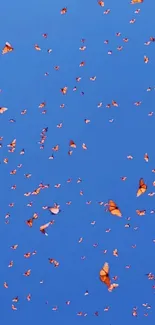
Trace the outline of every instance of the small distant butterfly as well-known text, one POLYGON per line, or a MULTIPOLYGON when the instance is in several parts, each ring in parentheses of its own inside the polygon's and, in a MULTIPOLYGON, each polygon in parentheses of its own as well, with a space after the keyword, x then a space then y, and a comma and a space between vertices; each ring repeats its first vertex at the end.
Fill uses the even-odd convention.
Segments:
POLYGON ((6 42, 4 47, 2 51, 2 54, 5 54, 9 52, 12 52, 14 49, 10 43, 8 42, 6 42))

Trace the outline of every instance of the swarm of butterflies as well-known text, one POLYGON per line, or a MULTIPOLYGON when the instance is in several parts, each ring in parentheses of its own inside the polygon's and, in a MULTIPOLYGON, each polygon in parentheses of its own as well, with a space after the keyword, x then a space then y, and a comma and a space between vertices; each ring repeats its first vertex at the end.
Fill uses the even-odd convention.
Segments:
MULTIPOLYGON (((109 272, 109 266, 107 262, 106 262, 100 271, 100 280, 104 283, 105 283, 108 288, 109 291, 113 291, 111 290, 119 285, 115 283, 112 284, 110 279, 109 272)), ((113 215, 118 217, 122 217, 122 213, 117 205, 113 200, 109 200, 108 205, 108 211, 113 215)), ((139 187, 137 191, 137 197, 138 197, 143 194, 144 194, 147 189, 147 186, 144 181, 142 177, 139 182, 139 187)), ((13 46, 8 42, 7 41, 2 51, 2 54, 5 54, 14 50, 13 46)), ((50 225, 54 223, 53 219, 52 221, 49 222, 45 224, 40 227, 40 231, 47 236, 48 235, 46 231, 46 230, 50 225)), ((58 214, 60 211, 60 206, 56 204, 55 203, 54 207, 48 207, 49 211, 53 214, 58 214)), ((34 214, 32 218, 27 220, 26 223, 29 227, 32 227, 33 223, 34 220, 38 218, 37 214, 34 214)), ((144 1, 142 0, 132 0, 130 4, 136 4, 141 3, 144 1)), ((70 142, 70 146, 76 149, 76 145, 72 139, 70 142)), ((67 13, 67 8, 64 8, 60 10, 62 15, 67 13)), ((8 109, 4 107, 0 107, 0 113, 3 113, 8 109)), ((66 94, 67 90, 67 87, 65 87, 61 89, 62 94, 66 94)), ((143 215, 145 212, 145 210, 141 211, 137 210, 138 215, 143 215)), ((97 1, 100 6, 104 7, 104 1, 97 1)), ((12 140, 11 147, 14 148, 15 146, 16 140, 12 140)), ((39 46, 35 45, 35 50, 40 50, 39 46)), ((40 189, 35 190, 40 192, 40 189)), ((47 37, 47 35, 44 36, 47 37)), ((42 107, 46 105, 41 106, 42 107)))
MULTIPOLYGON (((110 293, 120 285, 112 282, 110 275, 110 267, 108 263, 109 262, 105 262, 99 272, 99 278, 101 282, 105 284, 110 293)), ((105 209, 112 215, 121 218, 122 216, 122 212, 116 202, 111 199, 103 205, 107 208, 105 209)), ((139 197, 144 194, 147 190, 147 185, 142 177, 140 179, 137 188, 136 196, 139 197)), ((60 205, 55 202, 53 206, 44 206, 43 209, 49 211, 53 217, 54 216, 58 215, 61 211, 60 205)), ((46 223, 41 225, 39 229, 42 235, 48 236, 48 231, 50 226, 54 224, 55 220, 51 220, 46 223)), ((32 195, 38 195, 42 189, 47 188, 50 186, 41 184, 31 192, 27 192, 23 195, 27 196, 32 195)), ((33 216, 25 221, 26 225, 31 228, 38 218, 38 214, 34 212, 33 216)), ((8 42, 6 42, 2 50, 3 55, 8 53, 14 51, 14 47, 8 42)), ((48 131, 48 127, 42 130, 40 143, 40 148, 43 149, 47 131, 48 131)), ((9 152, 14 152, 16 147, 16 139, 13 139, 11 143, 8 145, 9 149, 9 152)), ((59 267, 59 262, 52 258, 48 258, 50 264, 54 264, 54 267, 59 267)), ((66 95, 68 90, 67 86, 60 88, 61 95, 66 95)), ((76 143, 71 139, 68 146, 72 149, 76 149, 76 143)), ((60 10, 60 14, 64 15, 68 13, 68 9, 69 8, 65 7, 60 10)), ((145 215, 146 210, 138 210, 137 208, 136 213, 140 216, 145 215)), ((143 0, 131 0, 130 4, 138 4, 143 3, 143 0)), ((0 107, 0 114, 5 113, 8 109, 5 107, 0 107)), ((26 276, 30 276, 31 272, 31 269, 29 269, 23 274, 26 276)), ((38 107, 42 109, 47 105, 43 101, 38 107)), ((55 152, 59 151, 59 145, 56 146, 51 149, 55 152)), ((98 1, 98 6, 104 7, 104 1, 98 1)), ((39 51, 42 49, 36 44, 34 45, 35 50, 39 51)), ((32 254, 36 254, 35 250, 33 253, 28 253, 23 256, 27 258, 32 254)), ((117 101, 112 101, 112 106, 118 107, 117 101)), ((16 168, 10 172, 11 176, 16 174, 16 168)), ((87 146, 84 142, 81 147, 85 150, 87 150, 87 146)), ((144 56, 144 61, 146 64, 149 60, 148 57, 144 56)), ((145 154, 144 158, 147 162, 149 159, 148 154, 145 154)), ((96 76, 90 78, 91 82, 96 80, 96 76)), ((90 123, 90 119, 84 119, 86 124, 90 123)), ((13 302, 18 303, 18 297, 15 297, 13 302)), ((3 163, 7 164, 9 159, 5 158, 3 163)), ((62 126, 62 122, 56 126, 60 129, 62 126)), ((80 67, 84 66, 84 61, 80 62, 80 67)), ((27 300, 31 300, 31 295, 27 295, 27 300)), ((4 287, 8 288, 7 282, 4 282, 4 287)), ((67 154, 72 155, 72 150, 69 150, 67 154)), ((50 155, 49 159, 54 159, 54 155, 50 155)), ((15 310, 17 309, 14 304, 11 309, 15 310)), ((55 70, 59 70, 59 66, 55 66, 55 70)), ((140 102, 136 102, 136 106, 140 106, 140 102)), ((32 175, 29 174, 24 175, 28 178, 32 175)), ((56 188, 60 188, 60 184, 56 184, 56 188)), ((16 249, 18 245, 15 245, 11 248, 16 249)), ((9 267, 12 267, 13 264, 11 260, 9 267)), ((24 155, 24 149, 19 153, 24 155)), ((48 34, 43 34, 44 38, 46 38, 48 34)), ((85 47, 81 47, 80 49, 85 51, 85 47)), ((103 106, 101 102, 98 106, 99 107, 103 106)), ((21 114, 26 114, 26 109, 21 114)), ((132 312, 136 315, 136 309, 132 312)), ((150 274, 147 276, 151 278, 152 274, 150 274)), ((79 81, 81 77, 77 78, 77 81, 79 81)), ((132 155, 128 157, 132 160, 132 155)), ((69 205, 71 203, 70 201, 66 203, 69 205)), ((82 190, 79 194, 83 195, 82 190)), ((53 50, 48 50, 49 53, 53 50)), ((7 214, 6 218, 10 217, 7 214)), ((13 189, 16 188, 15 184, 13 189)), ((46 110, 42 112, 46 113, 46 110)), ((73 89, 76 90, 76 87, 73 89)), ((31 203, 28 204, 31 206, 31 203)), ((108 13, 106 10, 106 14, 108 13)), ((18 166, 19 168, 22 166, 18 166)), ((79 178, 79 182, 81 181, 79 178)), ((150 89, 147 90, 150 91, 150 89)))

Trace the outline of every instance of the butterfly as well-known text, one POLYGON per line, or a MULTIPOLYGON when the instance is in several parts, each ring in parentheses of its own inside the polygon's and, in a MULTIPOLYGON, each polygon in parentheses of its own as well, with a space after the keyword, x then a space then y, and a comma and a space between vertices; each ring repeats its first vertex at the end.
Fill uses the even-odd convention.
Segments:
POLYGON ((2 54, 5 54, 9 52, 12 52, 14 49, 11 45, 10 43, 6 42, 4 47, 2 51, 2 54))
POLYGON ((144 216, 146 212, 146 210, 138 210, 137 208, 136 213, 140 216, 144 216))
POLYGON ((149 58, 146 56, 144 56, 144 63, 148 64, 147 63, 149 62, 149 58))
POLYGON ((147 163, 149 161, 149 157, 147 153, 145 153, 144 158, 144 159, 147 163))
POLYGON ((98 4, 102 7, 104 7, 104 1, 98 1, 98 4))
POLYGON ((32 218, 31 218, 27 220, 26 219, 26 224, 30 227, 34 226, 33 225, 33 220, 38 219, 38 215, 35 213, 34 213, 32 218))
POLYGON ((72 140, 70 140, 69 146, 73 148, 76 148, 76 145, 74 141, 72 140))
POLYGON ((63 8, 62 8, 60 12, 62 15, 67 13, 67 7, 63 8))
POLYGON ((2 114, 9 109, 5 108, 7 107, 0 107, 0 114, 2 114))
POLYGON ((30 227, 34 226, 33 225, 33 218, 26 220, 26 224, 30 227))
POLYGON ((143 0, 132 0, 131 3, 132 4, 144 3, 143 2, 143 0))
POLYGON ((37 51, 40 51, 41 49, 38 44, 35 44, 34 47, 37 51))
POLYGON ((109 200, 108 205, 108 211, 113 215, 117 215, 115 216, 121 217, 122 215, 120 210, 116 204, 113 200, 109 200))
POLYGON ((146 192, 147 188, 147 186, 144 182, 143 178, 142 177, 139 181, 139 187, 137 191, 137 197, 138 197, 146 192))
POLYGON ((28 269, 23 275, 27 277, 30 276, 31 272, 31 269, 28 269))
POLYGON ((48 236, 47 232, 46 231, 46 230, 49 226, 50 225, 54 223, 54 220, 51 221, 41 226, 40 227, 40 232, 45 235, 48 236))
POLYGON ((61 88, 60 90, 63 95, 65 95, 67 93, 68 87, 63 87, 65 88, 61 88))
POLYGON ((55 203, 53 207, 48 207, 48 208, 51 213, 51 214, 56 215, 60 212, 60 206, 56 204, 55 203))
POLYGON ((16 304, 19 300, 18 296, 14 298, 13 297, 12 302, 16 302, 16 304))
POLYGON ((59 262, 54 259, 50 258, 48 258, 50 264, 54 264, 55 267, 58 267, 59 266, 59 262))
POLYGON ((106 261, 105 263, 100 271, 100 274, 99 274, 101 282, 102 282, 109 288, 111 283, 109 275, 109 265, 106 261))
POLYGON ((16 146, 16 139, 14 139, 14 141, 13 139, 11 143, 6 146, 8 147, 15 148, 16 146))

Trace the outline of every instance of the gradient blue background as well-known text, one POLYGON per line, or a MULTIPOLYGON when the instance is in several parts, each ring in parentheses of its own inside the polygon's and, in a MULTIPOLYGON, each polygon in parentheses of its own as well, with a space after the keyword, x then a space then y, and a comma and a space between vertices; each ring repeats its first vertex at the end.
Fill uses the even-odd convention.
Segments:
POLYGON ((14 48, 14 52, 0 56, 0 106, 8 107, 8 111, 0 116, 0 136, 4 137, 3 146, 0 150, 1 195, 0 200, 0 236, 1 240, 0 295, 1 308, 0 317, 1 324, 40 324, 54 322, 68 324, 122 324, 130 325, 132 321, 142 325, 155 320, 153 281, 147 281, 146 273, 155 272, 154 215, 149 211, 155 208, 154 197, 149 197, 148 193, 154 190, 152 184, 155 177, 151 170, 155 168, 154 131, 155 124, 153 116, 149 118, 148 113, 154 110, 154 90, 147 92, 146 88, 154 86, 155 55, 155 44, 143 45, 154 32, 154 17, 155 5, 153 0, 147 1, 139 5, 130 5, 129 1, 105 1, 105 7, 101 8, 96 1, 71 0, 51 2, 46 0, 22 2, 18 0, 13 2, 6 0, 1 3, 1 14, 0 27, 1 33, 0 46, 1 50, 7 40, 14 48), (110 294, 99 280, 99 271, 105 261, 109 262, 111 276, 118 275, 119 288, 110 294), (51 206, 55 201, 61 205, 62 212, 55 218, 55 224, 48 229, 48 237, 42 235, 39 230, 40 225, 51 220, 50 214, 41 207, 45 205, 51 206), (104 208, 98 205, 98 201, 106 201, 111 198, 119 205, 124 217, 119 219, 104 212, 104 208), (144 178, 148 185, 148 192, 140 198, 136 198, 136 192, 140 176, 144 178), (36 189, 41 181, 50 184, 50 188, 44 190, 37 196, 25 197, 24 193, 36 189), (41 129, 49 126, 44 150, 39 150, 39 144, 41 129), (35 211, 40 215, 31 229, 25 225, 25 221, 32 216, 35 211), (7 146, 15 137, 17 141, 16 151, 9 154, 7 146), (69 142, 72 138, 77 145, 72 156, 68 156, 69 142), (152 305, 148 318, 143 315, 145 310, 142 304, 146 302, 152 305), (48 160, 56 143, 60 145, 60 151, 54 154, 55 160, 48 160), (48 257, 54 258, 61 263, 57 269, 48 263, 48 257), (18 295, 20 300, 15 311, 11 310, 12 299, 18 295), (42 101, 46 101, 47 114, 43 115, 38 107, 42 101), (147 209, 147 214, 143 217, 137 217, 135 209, 147 209), (37 250, 37 254, 29 259, 23 257, 25 252, 37 250), (82 37, 86 39, 86 52, 79 51, 82 37), (138 306, 138 319, 132 318, 132 310, 134 306, 138 306), (105 108, 113 100, 117 100, 119 107, 105 108), (60 88, 68 86, 68 93, 64 97, 60 92, 60 88), (33 270, 30 278, 25 278, 23 274, 29 268, 33 270), (8 211, 11 215, 10 223, 5 225, 5 215, 8 211), (79 311, 88 312, 88 317, 77 317, 79 311), (113 257, 112 252, 116 247, 119 252, 119 258, 113 257), (67 15, 60 15, 60 9, 68 7, 67 15), (150 158, 148 165, 143 158, 146 151, 150 158), (146 54, 150 59, 149 64, 144 64, 143 59, 146 54), (129 229, 125 227, 127 217, 131 217, 129 229), (18 173, 14 176, 10 176, 10 171, 16 168, 18 173), (20 246, 13 252, 10 247, 16 243, 20 246), (38 44, 42 50, 36 52, 33 44, 38 44), (134 105, 134 101, 143 101, 139 108, 134 105), (31 302, 27 302, 26 297, 30 292, 32 296, 31 302), (7 264, 14 259, 14 266, 10 269, 7 264), (110 8, 110 15, 103 15, 103 11, 110 8), (80 61, 86 61, 85 67, 79 68, 80 61), (27 173, 33 173, 29 180, 23 176, 27 173), (88 146, 88 151, 82 149, 83 141, 88 146), (9 160, 8 166, 2 162, 6 156, 9 160), (120 176, 127 176, 126 183, 120 180, 120 176), (56 183, 61 183, 61 189, 53 188, 56 183), (84 124, 85 118, 91 119, 91 124, 84 124), (130 153, 135 158, 131 161, 126 158, 130 153), (6 290, 3 286, 4 280, 10 285, 6 290), (58 311, 51 311, 55 304, 59 307, 58 311), (62 122, 64 126, 59 130, 56 125, 62 122), (118 45, 123 45, 123 51, 117 51, 118 45), (94 74, 97 78, 95 82, 89 80, 94 74), (21 115, 22 109, 27 109, 27 115, 21 115), (29 201, 34 201, 31 208, 26 206, 29 201), (12 202, 16 203, 13 209, 7 205, 12 202), (128 43, 122 42, 124 37, 130 38, 128 43), (138 8, 142 9, 138 15, 133 13, 138 8), (132 18, 136 18, 135 24, 128 23, 132 18), (75 79, 79 76, 83 78, 78 84, 75 79), (47 40, 42 37, 42 33, 48 33, 47 40), (104 106, 100 108, 96 107, 102 100, 104 106), (11 188, 15 183, 18 187, 14 192, 11 188), (59 71, 53 70, 56 65, 61 66, 59 71), (86 200, 92 200, 92 205, 86 205, 86 200), (110 306, 109 312, 104 312, 105 306, 110 306), (100 313, 98 318, 93 315, 96 310, 100 313), (84 238, 82 244, 77 243, 80 237, 84 238), (83 180, 81 184, 76 184, 79 177, 83 180), (20 163, 24 164, 20 170, 16 167, 20 163), (70 206, 65 205, 68 200, 73 201, 70 206), (122 32, 120 37, 115 36, 115 32, 122 32), (24 147, 25 155, 18 154, 24 147), (85 290, 89 290, 89 296, 84 296, 85 290), (113 50, 112 56, 107 54, 108 50, 113 50), (16 119, 15 123, 8 122, 11 118, 16 119), (64 303, 68 300, 72 300, 69 306, 64 303), (104 44, 105 39, 109 39, 109 45, 104 44), (60 108, 61 103, 65 103, 65 109, 60 108), (92 220, 96 220, 96 226, 91 225, 92 220), (71 184, 66 182, 68 178, 72 178, 71 184), (104 232, 108 228, 112 228, 110 233, 104 232), (108 250, 107 255, 102 254, 104 249, 108 250), (80 196, 79 191, 84 190, 84 195, 80 196), (49 48, 53 50, 50 54, 46 53, 49 48), (77 85, 77 92, 71 91, 77 85), (93 243, 98 243, 98 247, 94 248, 93 243), (124 267, 131 263, 129 270, 124 267), (132 230, 136 226, 140 228, 136 231, 132 230), (49 72, 49 76, 45 77, 45 72, 49 72), (108 123, 113 117, 114 123, 108 123), (85 254, 86 260, 80 260, 85 254), (136 243, 136 249, 131 248, 136 243), (38 283, 43 279, 44 284, 38 283))

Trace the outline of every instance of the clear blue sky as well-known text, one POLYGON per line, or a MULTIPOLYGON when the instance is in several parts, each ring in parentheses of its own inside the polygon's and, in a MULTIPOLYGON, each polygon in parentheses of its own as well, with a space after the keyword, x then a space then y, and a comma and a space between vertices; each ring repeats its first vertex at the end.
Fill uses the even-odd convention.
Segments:
POLYGON ((130 325, 133 321, 140 325, 153 323, 155 318, 153 281, 149 281, 144 274, 155 271, 154 255, 155 251, 155 229, 154 214, 150 214, 151 209, 155 209, 153 197, 147 195, 155 190, 152 184, 155 178, 151 170, 155 168, 154 133, 155 127, 155 117, 147 115, 154 110, 154 90, 147 92, 147 87, 155 87, 155 43, 144 45, 154 33, 154 17, 155 5, 153 0, 137 5, 130 5, 130 1, 105 1, 104 8, 100 7, 96 0, 34 1, 23 2, 6 0, 1 3, 1 13, 0 28, 1 32, 0 47, 2 51, 6 41, 12 44, 14 51, 0 56, 0 106, 9 108, 6 112, 0 116, 0 134, 3 138, 0 156, 1 193, 0 200, 0 236, 1 240, 0 297, 1 304, 0 323, 4 325, 13 324, 39 324, 57 322, 57 324, 111 324, 130 325), (99 280, 99 271, 105 261, 109 263, 111 277, 117 274, 119 287, 110 294, 107 289, 99 280), (119 219, 105 212, 99 201, 107 202, 109 198, 114 200, 121 209, 123 217, 119 219), (51 185, 37 196, 24 197, 24 193, 35 190, 41 182, 51 185), (144 178, 148 186, 148 191, 137 199, 136 193, 140 177, 144 178), (61 214, 53 217, 43 206, 52 206, 56 201, 61 207, 61 214), (39 226, 54 218, 56 223, 48 229, 48 237, 40 234, 39 226), (40 150, 39 142, 41 130, 48 126, 48 131, 44 150, 40 150), (36 211, 39 216, 31 229, 25 223, 36 211), (7 145, 15 138, 17 139, 16 149, 14 153, 9 153, 7 145), (68 156, 69 140, 74 140, 77 146, 72 155, 68 156), (47 261, 49 257, 56 259, 61 264, 57 269, 47 261), (53 152, 51 148, 59 143, 60 149, 54 155, 53 161, 48 159, 53 152), (17 312, 11 309, 12 299, 18 295, 17 312), (46 101, 47 114, 42 114, 38 104, 46 101), (142 217, 137 216, 136 209, 146 209, 146 215, 142 217), (132 317, 132 308, 138 306, 138 319, 132 317), (147 302, 152 306, 145 318, 146 309, 141 305, 147 302), (37 254, 27 259, 22 255, 35 250, 37 254), (118 107, 106 107, 113 99, 118 103, 118 107), (31 277, 24 277, 22 273, 31 268, 31 277), (67 85, 67 95, 63 96, 59 90, 67 85), (64 7, 68 8, 67 15, 61 15, 60 10, 64 7), (9 224, 4 223, 6 213, 10 213, 9 224), (87 317, 76 316, 79 311, 88 313, 87 317), (149 56, 149 64, 144 64, 144 55, 149 56), (120 257, 115 257, 112 253, 116 247, 120 257), (144 156, 147 152, 149 156, 149 162, 145 163, 144 156), (12 259, 15 263, 11 269, 7 266, 12 259), (41 47, 41 52, 34 49, 35 43, 41 47), (29 293, 33 296, 30 302, 25 299, 29 293), (24 178, 26 173, 32 173, 31 179, 24 178), (17 169, 16 175, 9 175, 12 169, 17 169), (103 10, 112 9, 108 15, 104 15, 103 10), (19 245, 15 251, 9 247, 15 244, 19 245), (87 46, 85 52, 78 49, 83 45, 87 46), (8 290, 2 286, 5 281, 9 284, 8 290), (87 150, 82 150, 82 142, 88 146, 87 150), (85 67, 79 67, 80 61, 85 61, 85 67), (23 109, 27 109, 27 115, 20 115, 23 109), (127 181, 121 181, 120 176, 127 176, 127 181), (137 101, 143 101, 140 106, 133 105, 137 101), (91 119, 89 124, 84 124, 84 119, 91 119), (8 165, 3 162, 4 157, 9 159, 8 165), (57 189, 53 186, 61 182, 61 187, 57 189), (30 201, 34 201, 32 207, 26 207, 30 201), (122 41, 125 37, 129 38, 128 44, 122 41), (47 39, 42 37, 42 33, 48 33, 47 39), (122 52, 117 50, 117 46, 123 46, 122 52), (26 155, 19 155, 24 147, 26 155), (104 311, 105 306, 110 306, 109 312, 104 311), (60 66, 60 71, 55 71, 54 66, 60 66), (96 76, 96 81, 89 81, 92 76, 96 76), (130 223, 131 228, 125 228, 125 223, 130 223), (80 82, 76 83, 76 77, 82 77, 80 82), (103 107, 97 108, 99 102, 103 102, 103 107), (60 123, 64 125, 60 129, 55 126, 60 123), (83 243, 78 243, 79 237, 83 237, 83 243), (136 22, 131 25, 129 21, 135 18, 136 22), (128 160, 127 155, 132 155, 134 159, 128 160), (65 203, 69 201, 73 201, 70 207, 65 203), (69 306, 64 303, 68 300, 72 301, 69 306), (99 317, 94 316, 95 311, 99 311, 99 317), (82 38, 86 39, 85 44, 80 43, 82 38), (89 200, 93 201, 89 206, 85 203, 89 200), (59 306, 57 311, 51 310, 55 306, 59 306), (104 44, 104 40, 109 40, 109 45, 104 44), (65 103, 65 108, 60 108, 61 103, 65 103), (111 228, 111 232, 105 233, 107 228, 111 228), (125 269, 126 265, 131 265, 131 269, 125 269), (139 15, 133 12, 139 8, 139 15), (79 176, 83 181, 77 184, 79 176), (16 191, 10 188, 16 184, 16 191), (14 201, 14 208, 8 207, 14 201), (121 37, 116 37, 117 32, 121 33, 121 37), (71 183, 66 182, 69 178, 73 179, 71 183), (86 256, 86 260, 81 260, 81 256, 86 256), (83 295, 87 289, 89 296, 83 295), (51 47, 52 53, 46 53, 51 47), (72 91, 76 85, 78 91, 72 91), (95 219, 96 225, 90 225, 95 219), (108 55, 108 51, 112 51, 112 55, 108 55), (80 195, 81 189, 85 195, 80 195), (97 242, 99 247, 93 247, 97 242), (107 248, 107 254, 102 253, 107 248), (21 169, 16 166, 22 164, 21 169), (10 123, 13 118, 16 122, 10 123), (131 247, 136 244, 136 249, 131 247))

